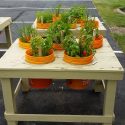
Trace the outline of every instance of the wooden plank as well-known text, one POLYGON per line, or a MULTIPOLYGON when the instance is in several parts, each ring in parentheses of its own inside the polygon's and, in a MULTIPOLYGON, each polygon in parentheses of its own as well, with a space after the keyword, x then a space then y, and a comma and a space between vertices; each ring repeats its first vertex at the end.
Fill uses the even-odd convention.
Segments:
POLYGON ((109 115, 105 116, 107 115, 103 116, 99 115, 59 115, 61 114, 56 115, 40 114, 11 114, 5 113, 5 116, 7 120, 12 121, 43 121, 47 122, 45 121, 50 122, 80 122, 95 123, 111 123, 113 118, 113 116, 109 115))
MULTIPOLYGON (((4 103, 6 112, 9 113, 15 113, 16 111, 16 106, 13 92, 12 91, 12 86, 10 82, 10 79, 1 79, 2 88, 3 92, 4 103)), ((11 121, 7 120, 8 125, 17 125, 17 122, 13 121, 11 121)))
POLYGON ((4 29, 4 28, 12 23, 11 17, 0 17, 0 31, 4 29))
MULTIPOLYGON (((115 81, 109 80, 106 84, 106 86, 104 98, 103 114, 104 115, 114 115, 114 111, 115 97, 116 92, 117 82, 115 81)), ((112 123, 108 124, 102 124, 105 125, 112 125, 112 123)))
MULTIPOLYGON (((39 64, 41 65, 30 64, 25 61, 25 49, 19 48, 18 43, 18 38, 14 43, 7 51, 4 56, 0 59, 0 77, 6 77, 11 76, 11 77, 15 75, 17 70, 17 75, 22 75, 19 77, 26 78, 27 78, 33 75, 36 77, 35 73, 39 71, 42 76, 46 76, 47 78, 47 74, 43 74, 43 72, 49 73, 50 74, 54 77, 55 76, 51 73, 58 73, 62 72, 62 74, 67 74, 67 77, 69 77, 69 75, 67 73, 75 74, 70 72, 75 71, 77 71, 77 74, 82 75, 78 77, 81 78, 83 73, 86 77, 95 78, 92 76, 96 76, 93 74, 100 75, 95 77, 97 78, 99 77, 103 79, 105 79, 107 75, 107 79, 108 78, 111 77, 111 80, 118 78, 118 79, 122 79, 123 77, 123 71, 124 71, 122 67, 114 53, 106 39, 104 39, 104 45, 102 48, 98 49, 95 55, 92 63, 85 65, 77 65, 69 64, 63 61, 63 51, 55 51, 55 55, 56 57, 55 61, 49 64, 39 64), (31 72, 32 72, 33 70, 33 74, 25 74, 31 72), (23 71, 26 76, 24 77, 23 73, 23 71), (105 74, 107 74, 106 76, 102 76, 105 74), (113 78, 114 74, 116 77, 113 78), (88 75, 90 72, 90 76, 88 75), (108 74, 109 75, 111 76, 108 77, 108 74), (110 59, 110 64, 109 62, 110 59), (10 76, 9 74, 10 72, 10 76)), ((62 76, 58 78, 62 78, 64 76, 62 76)))

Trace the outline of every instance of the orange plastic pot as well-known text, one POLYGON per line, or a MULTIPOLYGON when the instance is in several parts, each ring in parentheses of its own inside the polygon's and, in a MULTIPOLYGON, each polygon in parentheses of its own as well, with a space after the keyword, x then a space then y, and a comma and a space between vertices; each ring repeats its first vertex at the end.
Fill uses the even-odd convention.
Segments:
POLYGON ((70 88, 76 90, 81 90, 87 88, 90 82, 89 80, 75 79, 70 79, 72 80, 67 80, 69 81, 65 84, 70 88))
POLYGON ((25 56, 25 60, 29 63, 34 64, 44 64, 49 63, 55 60, 54 51, 52 50, 50 50, 50 55, 41 57, 36 57, 32 56, 32 50, 30 49, 29 48, 26 52, 25 56))
POLYGON ((75 22, 74 24, 70 24, 70 28, 72 29, 76 29, 77 28, 77 24, 75 22))
POLYGON ((94 38, 93 44, 93 48, 96 49, 101 48, 103 45, 103 36, 100 34, 99 36, 94 38))
POLYGON ((22 41, 19 37, 18 41, 19 39, 19 47, 26 49, 30 49, 30 43, 28 42, 22 42, 22 41))
POLYGON ((53 20, 52 18, 53 22, 57 21, 61 19, 61 15, 58 16, 54 15, 53 16, 53 20))
POLYGON ((52 83, 52 79, 29 79, 29 83, 31 87, 32 88, 41 89, 48 88, 52 83))
POLYGON ((50 27, 51 23, 38 23, 37 21, 36 25, 37 29, 48 29, 50 27))
POLYGON ((79 24, 86 22, 84 21, 86 20, 78 19, 77 22, 79 24))
POLYGON ((58 50, 63 50, 62 44, 53 43, 53 49, 58 50))
POLYGON ((68 63, 73 64, 81 65, 84 64, 88 64, 92 62, 93 60, 93 54, 89 55, 91 56, 83 57, 72 57, 67 55, 65 50, 63 60, 68 63))

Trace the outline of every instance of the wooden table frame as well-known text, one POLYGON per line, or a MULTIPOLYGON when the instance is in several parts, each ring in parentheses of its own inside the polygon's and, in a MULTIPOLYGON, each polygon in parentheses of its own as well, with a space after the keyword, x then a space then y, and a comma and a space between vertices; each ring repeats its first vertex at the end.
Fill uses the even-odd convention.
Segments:
POLYGON ((10 25, 12 22, 11 17, 0 17, 0 31, 4 30, 5 28, 5 31, 6 43, 0 43, 0 51, 3 49, 8 49, 12 43, 12 38, 11 34, 10 25))
POLYGON ((123 78, 123 71, 124 71, 122 67, 106 39, 104 39, 104 44, 102 48, 98 49, 95 55, 95 57, 92 63, 87 65, 72 65, 67 63, 62 60, 63 54, 63 52, 55 52, 56 58, 56 60, 50 64, 46 64, 38 65, 28 64, 24 59, 25 50, 18 47, 18 38, 7 51, 0 61, 0 75, 3 93, 4 102, 5 108, 5 117, 7 121, 8 125, 16 125, 17 121, 39 121, 60 122, 77 122, 98 123, 104 123, 104 125, 111 125, 114 118, 114 114, 113 112, 114 108, 115 96, 116 90, 117 80, 122 80, 123 78), (43 78, 64 79, 86 79, 103 80, 108 82, 105 82, 104 102, 103 111, 103 115, 66 115, 58 114, 60 115, 38 114, 20 114, 16 112, 16 108, 15 97, 17 94, 19 90, 21 84, 21 80, 19 80, 19 84, 18 84, 16 89, 14 93, 12 90, 12 85, 13 85, 10 80, 12 78, 23 78, 21 79, 30 78, 43 78), (108 62, 110 58, 110 62, 108 64, 108 62))

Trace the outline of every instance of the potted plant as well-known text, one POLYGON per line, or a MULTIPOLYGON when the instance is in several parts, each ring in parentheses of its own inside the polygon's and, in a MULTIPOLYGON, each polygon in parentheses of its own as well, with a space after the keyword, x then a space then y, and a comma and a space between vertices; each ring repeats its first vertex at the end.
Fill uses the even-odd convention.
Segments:
MULTIPOLYGON (((31 49, 27 50, 25 56, 26 63, 27 62, 33 64, 43 64, 50 63, 55 60, 54 53, 55 52, 51 49, 52 47, 52 40, 51 38, 47 36, 46 38, 42 38, 42 36, 38 35, 37 35, 31 38, 31 49)), ((52 82, 52 79, 29 79, 30 86, 33 88, 46 88, 50 86, 52 82)))
POLYGON ((52 22, 52 13, 49 11, 37 11, 36 14, 36 27, 39 29, 48 29, 52 22))
POLYGON ((33 26, 30 25, 26 25, 22 27, 19 31, 19 45, 21 48, 28 49, 30 48, 30 42, 31 36, 32 38, 35 34, 36 36, 36 32, 37 33, 35 29, 31 27, 33 26))
POLYGON ((25 59, 28 63, 37 64, 42 64, 49 63, 55 60, 54 53, 55 52, 51 49, 52 47, 52 39, 48 36, 45 38, 41 38, 43 37, 39 35, 35 35, 37 36, 32 37, 30 41, 31 41, 31 49, 28 49, 26 52, 25 59))
POLYGON ((71 16, 69 11, 65 11, 67 12, 62 13, 61 18, 62 22, 69 24, 71 29, 73 29, 77 28, 76 22, 77 24, 77 19, 72 16, 71 16))
POLYGON ((94 29, 95 28, 98 28, 99 27, 99 23, 96 19, 95 21, 95 18, 94 18, 87 16, 86 21, 85 19, 84 23, 81 23, 81 27, 84 27, 86 25, 92 25, 94 29))
POLYGON ((62 43, 65 37, 66 36, 72 33, 71 32, 69 29, 71 27, 69 25, 65 23, 60 20, 55 22, 50 26, 50 27, 47 32, 47 35, 51 37, 53 42, 53 48, 57 50, 62 50, 63 48, 62 47, 62 43))
POLYGON ((92 46, 93 36, 89 34, 84 34, 84 35, 82 34, 81 36, 81 33, 78 42, 74 37, 70 36, 66 36, 63 43, 63 46, 65 50, 64 55, 64 61, 72 64, 76 64, 78 65, 91 63, 93 61, 93 57, 94 53, 92 52, 94 52, 92 46))
POLYGON ((69 12, 71 17, 75 19, 76 19, 78 24, 82 24, 80 23, 84 24, 85 20, 87 20, 87 9, 83 6, 73 6, 70 10, 69 12))
POLYGON ((97 49, 103 46, 103 35, 99 34, 99 31, 97 27, 95 30, 94 28, 94 34, 93 47, 95 49, 97 49))
POLYGON ((54 11, 53 18, 53 22, 54 22, 61 19, 60 8, 61 10, 61 4, 57 5, 54 11))

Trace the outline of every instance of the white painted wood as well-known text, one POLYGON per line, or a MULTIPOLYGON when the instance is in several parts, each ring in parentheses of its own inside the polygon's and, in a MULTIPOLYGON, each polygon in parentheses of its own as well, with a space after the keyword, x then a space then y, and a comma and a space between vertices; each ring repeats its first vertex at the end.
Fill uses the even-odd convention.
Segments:
MULTIPOLYGON (((15 113, 16 111, 16 104, 14 98, 14 93, 12 91, 12 86, 10 80, 11 79, 1 79, 2 88, 4 100, 4 104, 6 112, 9 113, 15 113)), ((18 123, 16 121, 10 122, 8 119, 7 121, 8 125, 15 125, 18 123)))
POLYGON ((104 80, 97 80, 95 81, 94 90, 96 92, 104 92, 105 88, 105 84, 104 80))
POLYGON ((69 64, 63 61, 63 51, 56 51, 55 54, 56 58, 55 61, 49 64, 42 64, 38 65, 34 64, 30 64, 25 61, 25 49, 20 48, 18 45, 18 38, 13 44, 7 51, 4 56, 0 59, 0 77, 4 77, 2 78, 9 77, 14 77, 19 76, 23 78, 30 78, 34 76, 34 78, 37 77, 41 76, 41 78, 45 78, 49 77, 56 78, 54 77, 61 78, 71 78, 75 77, 71 75, 74 75, 80 79, 82 78, 99 79, 108 79, 112 80, 114 79, 121 80, 123 77, 123 71, 124 71, 122 67, 106 39, 104 39, 104 45, 102 48, 98 49, 95 55, 92 63, 85 65, 77 65, 69 64))
POLYGON ((21 79, 19 79, 18 83, 15 89, 14 94, 15 98, 18 94, 21 86, 21 79))
POLYGON ((11 17, 0 17, 0 31, 4 29, 4 28, 12 23, 11 17))
MULTIPOLYGON (((1 31, 5 29, 5 31, 6 43, 0 43, 0 48, 4 49, 6 48, 10 48, 9 47, 12 43, 12 38, 10 29, 10 25, 12 21, 11 22, 11 17, 0 17, 0 31, 1 31)), ((0 50, 1 52, 1 49, 0 50)))
POLYGON ((22 82, 22 88, 21 88, 23 92, 28 92, 30 89, 31 88, 29 84, 29 80, 26 78, 22 78, 21 84, 22 82))
POLYGON ((9 24, 6 28, 5 26, 5 33, 7 44, 8 42, 11 46, 12 42, 12 38, 10 26, 9 24))
MULTIPOLYGON (((101 21, 100 21, 98 17, 95 17, 95 20, 99 21, 99 30, 101 34, 105 35, 106 29, 103 25, 101 21)), ((77 35, 78 37, 79 33, 80 27, 79 27, 75 29, 70 29, 76 37, 77 35)), ((38 32, 44 34, 46 34, 44 33, 48 30, 46 29, 37 29, 38 32)), ((33 24, 33 27, 36 28, 36 19, 33 24)))
POLYGON ((7 120, 14 121, 43 121, 58 122, 80 122, 95 123, 111 123, 113 118, 113 114, 112 116, 110 115, 105 116, 97 115, 59 115, 61 114, 56 115, 40 114, 11 114, 5 113, 5 116, 7 120))
MULTIPOLYGON (((116 89, 117 85, 116 81, 113 81, 109 80, 106 84, 105 94, 104 97, 104 101, 103 114, 106 115, 114 115, 114 111, 115 97, 116 89)), ((102 124, 105 125, 112 125, 112 121, 110 124, 102 124)))

